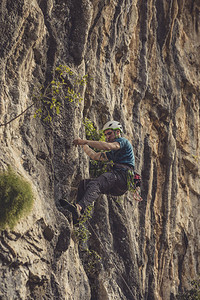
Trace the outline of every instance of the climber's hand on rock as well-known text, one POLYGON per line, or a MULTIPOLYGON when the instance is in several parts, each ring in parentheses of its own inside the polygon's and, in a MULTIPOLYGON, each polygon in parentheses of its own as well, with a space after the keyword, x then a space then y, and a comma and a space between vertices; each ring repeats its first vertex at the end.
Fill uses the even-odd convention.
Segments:
POLYGON ((75 146, 82 145, 83 145, 87 144, 87 140, 84 140, 80 138, 78 138, 74 140, 73 143, 75 146))

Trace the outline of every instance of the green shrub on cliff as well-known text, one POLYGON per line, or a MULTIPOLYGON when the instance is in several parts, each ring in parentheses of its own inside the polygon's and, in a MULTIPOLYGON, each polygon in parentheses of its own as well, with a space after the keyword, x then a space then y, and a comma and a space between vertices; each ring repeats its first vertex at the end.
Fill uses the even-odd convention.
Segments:
POLYGON ((191 283, 191 289, 186 290, 185 292, 181 293, 178 294, 176 299, 179 300, 200 300, 200 278, 196 280, 193 280, 191 283))
POLYGON ((8 166, 8 170, 0 173, 0 230, 4 229, 8 227, 12 229, 16 224, 22 216, 26 215, 27 213, 31 211, 33 204, 33 194, 30 183, 26 181, 20 176, 14 173, 14 171, 8 166))

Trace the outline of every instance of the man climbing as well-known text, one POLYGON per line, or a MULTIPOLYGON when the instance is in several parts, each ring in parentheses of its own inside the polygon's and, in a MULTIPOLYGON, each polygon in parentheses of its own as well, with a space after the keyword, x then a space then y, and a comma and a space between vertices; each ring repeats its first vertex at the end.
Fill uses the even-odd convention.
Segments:
POLYGON ((83 213, 86 207, 94 202, 98 198, 100 194, 109 194, 117 196, 122 195, 127 191, 127 170, 134 170, 135 160, 132 146, 130 142, 125 138, 120 136, 123 132, 121 124, 117 121, 109 121, 104 125, 103 130, 106 138, 106 142, 102 141, 95 141, 78 138, 73 141, 75 146, 82 146, 85 152, 92 160, 105 161, 112 161, 111 167, 110 171, 104 173, 97 178, 91 179, 82 180, 79 185, 77 196, 76 206, 70 206, 68 210, 71 210, 73 214, 80 215, 83 213), (99 152, 95 152, 92 148, 97 149, 102 151, 99 152))

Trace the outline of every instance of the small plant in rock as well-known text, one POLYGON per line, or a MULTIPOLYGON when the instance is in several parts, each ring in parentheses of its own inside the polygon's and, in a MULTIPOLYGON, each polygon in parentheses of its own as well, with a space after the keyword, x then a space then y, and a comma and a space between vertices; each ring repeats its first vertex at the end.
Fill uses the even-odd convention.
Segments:
POLYGON ((8 227, 12 229, 20 219, 23 216, 30 212, 32 208, 33 204, 33 194, 30 183, 26 181, 20 176, 14 173, 10 166, 8 170, 0 173, 0 230, 4 229, 8 227))
POLYGON ((200 157, 197 155, 192 155, 192 156, 197 163, 199 163, 200 157))
POLYGON ((103 131, 104 130, 101 130, 98 132, 92 121, 87 118, 86 117, 83 123, 85 127, 86 138, 89 140, 104 141, 105 141, 105 137, 103 131))
POLYGON ((86 227, 85 224, 81 223, 80 225, 79 223, 79 226, 75 228, 74 233, 75 231, 75 237, 78 241, 82 243, 86 243, 90 236, 91 235, 89 231, 86 227))
POLYGON ((84 267, 87 273, 90 274, 94 273, 96 268, 97 263, 100 262, 101 258, 96 251, 92 250, 89 249, 87 245, 88 240, 91 235, 90 231, 87 228, 86 224, 92 216, 91 215, 93 207, 93 205, 89 205, 86 209, 83 216, 82 217, 78 224, 78 227, 75 227, 74 231, 75 235, 75 237, 79 242, 79 247, 84 263, 84 267))
POLYGON ((86 243, 91 235, 89 231, 86 227, 86 222, 91 218, 91 214, 93 207, 93 205, 91 205, 86 208, 86 209, 83 216, 82 215, 81 219, 78 224, 78 227, 75 227, 75 231, 74 229, 76 239, 81 243, 86 243))
POLYGON ((55 75, 53 79, 49 85, 45 88, 42 86, 38 89, 36 91, 33 95, 33 100, 38 107, 34 115, 35 119, 37 117, 41 118, 45 121, 51 122, 53 113, 60 114, 60 109, 62 105, 62 102, 66 101, 71 102, 77 103, 83 100, 79 91, 80 86, 86 85, 88 80, 88 75, 81 76, 75 73, 72 69, 67 66, 63 65, 59 65, 55 70, 55 75))
POLYGON ((99 265, 101 261, 101 256, 95 251, 94 250, 90 250, 87 248, 82 250, 82 254, 81 254, 83 258, 84 262, 84 268, 86 272, 89 276, 94 276, 97 271, 99 267, 99 265))
POLYGON ((26 109, 16 116, 8 121, 4 123, 0 123, 0 127, 5 126, 9 124, 18 118, 23 115, 29 110, 35 106, 34 118, 38 117, 47 122, 51 122, 54 115, 59 115, 62 107, 65 101, 72 102, 77 104, 83 100, 80 93, 80 87, 86 85, 89 79, 87 75, 81 76, 67 66, 63 65, 60 65, 53 71, 54 75, 53 80, 46 86, 42 85, 34 88, 31 98, 32 102, 26 109))
POLYGON ((176 299, 179 300, 200 300, 200 278, 197 280, 193 280, 191 283, 191 289, 190 289, 178 294, 176 299))

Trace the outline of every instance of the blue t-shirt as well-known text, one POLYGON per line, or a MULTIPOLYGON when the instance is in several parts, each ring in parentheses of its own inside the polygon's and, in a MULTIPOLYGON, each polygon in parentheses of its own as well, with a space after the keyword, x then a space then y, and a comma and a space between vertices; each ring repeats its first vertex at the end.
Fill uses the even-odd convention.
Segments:
POLYGON ((109 161, 113 161, 115 163, 127 164, 134 167, 135 165, 135 159, 132 145, 131 144, 128 140, 122 137, 115 139, 115 142, 118 142, 120 145, 120 149, 116 150, 113 150, 106 152, 107 157, 109 161))

